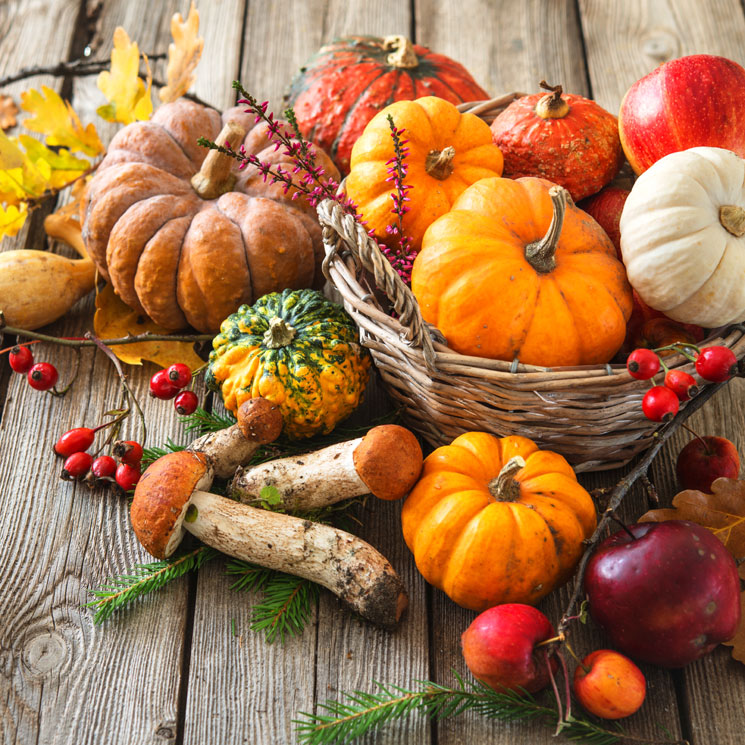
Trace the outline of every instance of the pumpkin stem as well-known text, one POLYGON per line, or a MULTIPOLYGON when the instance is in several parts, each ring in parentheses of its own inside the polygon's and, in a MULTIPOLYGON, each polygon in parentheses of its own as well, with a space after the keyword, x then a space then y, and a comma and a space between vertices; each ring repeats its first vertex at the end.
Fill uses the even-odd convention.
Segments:
POLYGON ((733 235, 737 237, 742 237, 745 233, 745 209, 736 205, 725 205, 720 207, 719 214, 720 222, 725 229, 733 235))
POLYGON ((429 175, 440 180, 446 180, 451 174, 454 168, 453 160, 455 155, 455 150, 451 145, 440 151, 436 150, 432 150, 427 154, 425 162, 425 169, 429 175))
POLYGON ((525 249, 525 258, 538 273, 543 274, 551 272, 556 267, 555 253, 562 228, 568 199, 570 198, 567 190, 560 186, 554 185, 548 191, 553 204, 553 216, 546 235, 540 240, 527 245, 525 249))
POLYGON ((383 41, 383 50, 392 50, 386 59, 388 65, 398 68, 416 68, 419 63, 418 58, 415 52, 413 43, 407 38, 401 35, 391 35, 385 37, 383 41))
POLYGON ((544 80, 540 82, 540 87, 553 92, 544 96, 536 103, 535 112, 541 119, 554 118, 563 118, 569 113, 570 108, 566 100, 561 97, 563 90, 561 85, 551 86, 544 80))
POLYGON ((283 319, 278 317, 274 317, 270 319, 269 327, 265 333, 263 339, 264 346, 274 349, 283 347, 289 345, 297 334, 295 328, 289 324, 283 319))
POLYGON ((491 495, 498 501, 517 501, 520 496, 520 486, 518 481, 512 477, 516 472, 525 467, 525 460, 520 456, 514 456, 503 466, 499 473, 488 485, 488 489, 491 495))
MULTIPOLYGON (((231 190, 235 184, 237 176, 232 169, 234 159, 216 150, 210 150, 203 162, 200 170, 191 178, 191 185, 200 197, 204 199, 214 199, 231 190)), ((243 141, 246 133, 244 129, 234 121, 228 121, 219 134, 216 140, 216 144, 234 149, 243 141)))

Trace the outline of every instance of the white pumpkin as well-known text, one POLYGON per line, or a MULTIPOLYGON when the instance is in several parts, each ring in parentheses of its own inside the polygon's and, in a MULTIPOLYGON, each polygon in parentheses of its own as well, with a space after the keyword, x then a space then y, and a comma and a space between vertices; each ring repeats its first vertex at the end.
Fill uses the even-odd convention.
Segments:
POLYGON ((630 283, 645 303, 678 321, 713 328, 745 320, 745 160, 728 150, 710 147, 698 147, 664 156, 638 178, 625 204, 620 221, 622 255, 630 283))

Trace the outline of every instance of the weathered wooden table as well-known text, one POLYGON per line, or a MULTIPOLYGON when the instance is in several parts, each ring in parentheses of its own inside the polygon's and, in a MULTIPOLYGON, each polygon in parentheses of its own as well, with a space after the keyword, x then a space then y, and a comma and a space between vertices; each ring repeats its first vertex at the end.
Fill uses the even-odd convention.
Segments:
MULTIPOLYGON (((82 377, 64 400, 38 394, 0 363, 0 547, 0 739, 4 745, 113 743, 257 744, 293 742, 293 716, 342 689, 369 689, 373 679, 407 685, 417 678, 451 682, 453 669, 464 672, 458 637, 474 616, 424 584, 400 535, 397 505, 369 505, 359 533, 383 551, 403 575, 412 600, 406 617, 394 634, 375 629, 347 615, 332 596, 324 593, 303 636, 270 646, 248 629, 251 597, 233 592, 219 560, 99 626, 93 626, 87 590, 147 558, 130 529, 126 502, 106 492, 61 482, 50 444, 69 427, 96 422, 117 400, 118 383, 108 360, 89 351, 83 354, 82 377)), ((234 102, 231 81, 236 78, 279 113, 283 91, 297 68, 324 42, 343 34, 403 34, 461 61, 488 91, 535 90, 541 78, 564 84, 565 90, 591 96, 615 112, 628 85, 666 59, 696 52, 720 54, 745 64, 745 14, 740 0, 416 0, 202 0, 198 3, 205 48, 194 92, 219 108, 234 102)), ((30 65, 47 65, 84 56, 108 58, 114 27, 122 25, 146 53, 166 51, 172 13, 188 11, 189 0, 4 0, 0 4, 0 76, 30 65)), ((722 646, 706 658, 674 673, 648 667, 649 696, 641 711, 625 723, 629 732, 648 738, 686 738, 697 745, 734 745, 745 740, 745 670, 722 646)), ((556 743, 542 725, 500 725, 469 715, 435 725, 419 719, 391 726, 367 743, 556 743)), ((724 435, 744 447, 743 386, 737 382, 716 397, 693 422, 701 432, 724 435)), ((93 77, 63 79, 46 76, 7 86, 15 96, 28 87, 52 86, 71 99, 84 122, 93 120, 101 99, 93 77)), ((188 440, 169 405, 148 399, 149 444, 188 440)), ((663 500, 675 493, 673 458, 688 437, 680 435, 662 452, 651 472, 663 500)), ((91 327, 92 301, 89 297, 49 331, 72 336, 91 327)), ((39 214, 15 241, 6 239, 0 248, 46 248, 39 214)), ((48 346, 43 357, 59 366, 62 379, 72 374, 73 354, 48 346)), ((628 497, 623 514, 629 521, 646 509, 646 497, 639 489, 628 497)), ((542 609, 556 621, 567 598, 566 588, 543 603, 542 609)), ((602 635, 590 626, 574 645, 584 652, 603 643, 602 635)), ((623 473, 616 472, 582 478, 588 487, 613 485, 623 473)), ((363 417, 388 407, 379 389, 369 395, 363 417)), ((152 365, 131 371, 132 384, 144 393, 152 365)), ((102 125, 98 129, 109 138, 115 129, 102 125)))

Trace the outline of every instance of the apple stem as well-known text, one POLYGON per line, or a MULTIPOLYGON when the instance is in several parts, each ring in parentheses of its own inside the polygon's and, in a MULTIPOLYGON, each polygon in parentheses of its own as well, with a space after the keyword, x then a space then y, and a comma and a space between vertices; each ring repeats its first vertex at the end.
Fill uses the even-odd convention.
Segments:
POLYGON ((705 455, 712 455, 714 454, 705 439, 701 436, 694 430, 690 427, 684 423, 681 423, 681 426, 687 431, 695 437, 701 441, 704 446, 705 450, 704 451, 705 455))
POLYGON ((537 643, 535 646, 539 647, 551 644, 557 642, 565 642, 565 634, 560 634, 553 637, 549 638, 537 643))
POLYGON ((555 678, 550 662, 550 654, 548 650, 544 650, 544 656, 549 675, 550 680, 557 705, 558 715, 557 727, 554 736, 558 735, 564 727, 565 723, 561 698, 555 678))
POLYGON ((572 721, 571 716, 571 693, 569 672, 565 659, 560 650, 556 654, 561 664, 565 687, 566 708, 565 717, 565 721, 568 722, 572 721))
POLYGON ((568 641, 566 641, 565 646, 567 650, 573 658, 586 674, 589 674, 591 668, 583 663, 582 661, 574 651, 568 641))
POLYGON ((633 541, 638 540, 628 528, 628 526, 613 513, 610 513, 610 518, 619 525, 620 525, 623 530, 628 534, 633 541))

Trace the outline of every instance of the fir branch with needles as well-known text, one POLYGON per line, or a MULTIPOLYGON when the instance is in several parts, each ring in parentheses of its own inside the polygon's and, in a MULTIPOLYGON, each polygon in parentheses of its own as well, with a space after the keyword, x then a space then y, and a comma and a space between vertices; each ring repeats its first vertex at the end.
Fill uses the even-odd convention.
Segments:
POLYGON ((169 437, 164 447, 153 446, 144 448, 141 463, 142 470, 148 467, 151 463, 169 453, 176 452, 186 449, 186 446, 176 445, 169 437))
POLYGON ((236 423, 236 418, 231 412, 227 411, 223 414, 215 412, 209 412, 199 406, 192 414, 180 418, 184 424, 186 431, 190 433, 195 433, 199 436, 221 430, 231 426, 236 423))
POLYGON ((156 590, 175 579, 197 569, 220 553, 207 546, 200 546, 166 560, 137 565, 127 574, 108 580, 101 588, 90 591, 97 598, 83 607, 95 608, 94 624, 100 624, 111 616, 115 611, 156 590))

